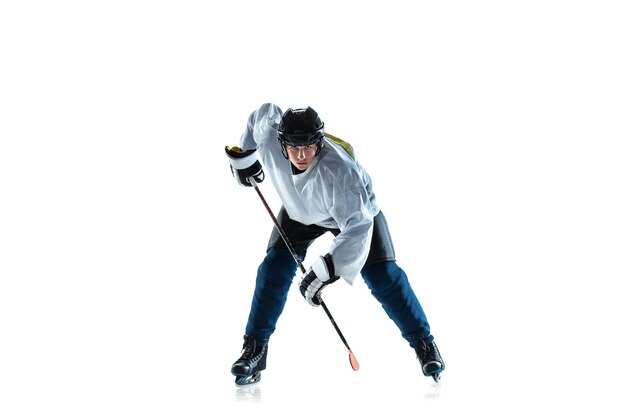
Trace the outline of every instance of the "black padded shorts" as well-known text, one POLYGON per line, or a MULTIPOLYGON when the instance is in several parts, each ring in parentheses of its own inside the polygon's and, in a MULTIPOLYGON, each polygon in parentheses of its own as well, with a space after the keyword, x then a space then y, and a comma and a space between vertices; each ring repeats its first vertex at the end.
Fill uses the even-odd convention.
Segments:
MULTIPOLYGON (((282 206, 277 216, 277 220, 291 244, 297 255, 304 258, 309 247, 313 241, 328 232, 336 236, 340 233, 339 229, 326 228, 315 225, 305 225, 290 218, 285 210, 282 206)), ((386 261, 395 261, 395 253, 391 237, 388 228, 387 223, 382 211, 380 211, 374 218, 373 234, 369 254, 364 266, 386 261)), ((274 247, 288 248, 275 226, 270 237, 267 249, 274 247)))

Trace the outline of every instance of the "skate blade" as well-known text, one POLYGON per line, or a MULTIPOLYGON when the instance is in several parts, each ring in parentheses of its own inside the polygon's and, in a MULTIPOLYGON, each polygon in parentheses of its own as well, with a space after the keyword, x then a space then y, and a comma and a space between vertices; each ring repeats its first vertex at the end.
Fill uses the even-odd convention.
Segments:
POLYGON ((235 384, 240 387, 243 386, 250 386, 259 383, 261 379, 261 374, 260 372, 256 372, 251 375, 247 376, 236 376, 235 380, 235 384))

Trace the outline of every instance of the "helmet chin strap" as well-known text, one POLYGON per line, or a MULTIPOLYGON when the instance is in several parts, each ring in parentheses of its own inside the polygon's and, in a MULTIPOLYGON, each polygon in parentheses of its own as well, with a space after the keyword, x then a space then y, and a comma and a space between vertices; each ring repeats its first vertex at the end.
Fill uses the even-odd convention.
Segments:
POLYGON ((319 155, 324 145, 323 142, 323 138, 319 138, 321 139, 316 143, 317 147, 316 154, 315 152, 315 156, 319 155))
POLYGON ((289 159, 288 156, 286 148, 286 146, 283 142, 279 140, 281 147, 281 151, 285 159, 289 159))

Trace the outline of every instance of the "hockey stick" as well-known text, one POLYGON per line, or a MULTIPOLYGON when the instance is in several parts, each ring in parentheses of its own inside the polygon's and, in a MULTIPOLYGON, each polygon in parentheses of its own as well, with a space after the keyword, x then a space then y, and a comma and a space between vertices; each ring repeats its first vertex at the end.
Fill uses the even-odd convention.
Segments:
MULTIPOLYGON (((273 221, 275 226, 295 261, 303 274, 306 274, 306 270, 303 265, 286 235, 261 192, 256 181, 253 177, 248 177, 249 182, 252 184, 273 221)), ((346 348, 348 348, 350 365, 354 371, 359 371, 360 366, 354 354, 351 350, 346 340, 335 321, 325 303, 322 299, 320 295, 317 296, 320 303, 335 329, 346 348)))

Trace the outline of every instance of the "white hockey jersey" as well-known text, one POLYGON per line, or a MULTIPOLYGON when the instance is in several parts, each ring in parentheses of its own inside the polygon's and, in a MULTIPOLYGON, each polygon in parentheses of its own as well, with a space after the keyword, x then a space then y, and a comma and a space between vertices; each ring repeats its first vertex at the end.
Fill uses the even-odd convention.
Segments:
POLYGON ((313 224, 328 228, 339 229, 340 233, 335 237, 328 251, 332 256, 336 274, 352 285, 368 257, 373 227, 373 218, 379 211, 369 175, 345 148, 328 137, 324 138, 324 147, 305 172, 296 175, 292 174, 291 162, 283 156, 277 132, 283 112, 278 106, 267 102, 249 116, 247 128, 242 136, 240 146, 244 150, 256 148, 265 172, 272 182, 290 218, 306 225, 313 224))

